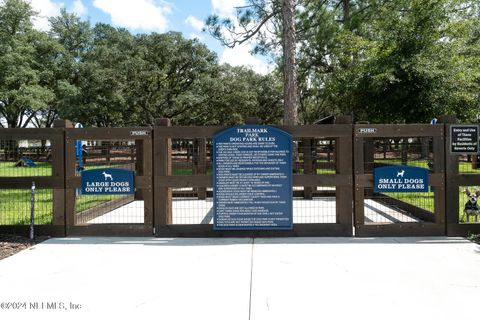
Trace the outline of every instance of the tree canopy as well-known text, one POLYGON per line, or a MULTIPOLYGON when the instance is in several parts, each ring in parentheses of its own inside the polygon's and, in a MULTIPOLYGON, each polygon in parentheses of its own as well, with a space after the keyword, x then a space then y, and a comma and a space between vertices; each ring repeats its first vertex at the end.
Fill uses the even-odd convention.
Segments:
POLYGON ((0 7, 0 19, 5 22, 0 25, 0 117, 0 125, 11 127, 24 127, 30 124, 38 126, 51 126, 55 118, 65 118, 90 126, 152 125, 155 118, 168 117, 175 124, 231 124, 240 123, 248 116, 259 116, 264 122, 279 123, 282 116, 281 87, 275 75, 261 75, 245 68, 219 64, 216 54, 197 40, 187 39, 177 32, 142 34, 134 35, 127 30, 100 23, 92 26, 75 15, 62 10, 59 16, 50 19, 51 27, 50 32, 43 32, 33 29, 31 21, 36 15, 27 1, 19 0, 5 0, 0 7))
MULTIPOLYGON (((55 118, 67 118, 88 126, 151 125, 156 117, 169 117, 175 125, 228 125, 241 123, 246 116, 259 116, 264 123, 276 124, 282 122, 285 99, 282 93, 284 51, 279 50, 284 34, 282 6, 290 1, 249 0, 246 6, 237 9, 238 17, 224 20, 214 16, 207 17, 207 29, 229 46, 247 39, 255 40, 257 53, 269 55, 277 68, 268 75, 260 75, 247 68, 220 64, 215 53, 197 40, 184 38, 179 32, 134 34, 127 30, 100 23, 93 25, 64 10, 56 17, 50 19, 51 29, 47 32, 34 29, 31 21, 37 14, 26 0, 5 0, 0 3, 0 127, 51 126, 55 118)), ((295 0, 294 4, 295 44, 295 67, 298 72, 299 123, 311 123, 328 115, 351 114, 356 121, 363 120, 379 123, 427 122, 442 114, 453 114, 463 121, 476 121, 480 115, 480 2, 469 0, 295 0)))

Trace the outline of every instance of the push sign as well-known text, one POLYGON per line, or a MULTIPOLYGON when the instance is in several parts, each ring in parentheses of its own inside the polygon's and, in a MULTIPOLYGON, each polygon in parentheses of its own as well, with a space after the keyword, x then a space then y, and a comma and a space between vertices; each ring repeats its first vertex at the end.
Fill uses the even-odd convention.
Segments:
POLYGON ((384 166, 386 167, 374 168, 374 192, 428 192, 428 176, 429 172, 427 169, 408 166, 384 166))
POLYGON ((86 194, 94 195, 95 194, 109 194, 113 195, 126 194, 133 194, 135 190, 134 181, 134 174, 131 170, 111 168, 87 170, 81 171, 81 178, 82 184, 81 193, 85 195, 86 194))

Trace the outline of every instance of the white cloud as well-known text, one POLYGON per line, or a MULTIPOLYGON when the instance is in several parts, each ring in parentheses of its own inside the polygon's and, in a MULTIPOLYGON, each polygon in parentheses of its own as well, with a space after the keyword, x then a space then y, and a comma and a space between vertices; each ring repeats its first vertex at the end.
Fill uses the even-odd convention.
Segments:
POLYGON ((73 3, 71 9, 70 7, 70 11, 78 15, 79 16, 84 16, 87 14, 88 10, 81 0, 75 0, 73 3))
POLYGON ((254 56, 249 52, 252 48, 252 45, 245 44, 230 48, 225 48, 220 57, 220 63, 227 63, 233 66, 246 66, 261 74, 266 74, 270 73, 273 69, 273 67, 263 60, 259 58, 254 56))
POLYGON ((215 13, 222 17, 230 17, 235 15, 235 7, 238 7, 243 6, 246 4, 245 0, 211 0, 212 7, 214 12, 215 13))
POLYGON ((202 30, 204 26, 204 22, 201 20, 191 15, 189 15, 185 21, 185 23, 193 28, 198 31, 200 31, 202 30))
POLYGON ((50 0, 30 0, 30 2, 35 11, 39 12, 39 15, 32 21, 35 28, 39 30, 46 31, 50 29, 50 26, 48 20, 49 17, 55 16, 59 15, 61 9, 65 5, 62 3, 57 3, 50 0))
POLYGON ((167 30, 168 22, 166 15, 172 12, 171 6, 162 1, 146 0, 93 0, 93 5, 111 16, 112 22, 114 25, 124 27, 135 30, 154 31, 163 32, 167 30))

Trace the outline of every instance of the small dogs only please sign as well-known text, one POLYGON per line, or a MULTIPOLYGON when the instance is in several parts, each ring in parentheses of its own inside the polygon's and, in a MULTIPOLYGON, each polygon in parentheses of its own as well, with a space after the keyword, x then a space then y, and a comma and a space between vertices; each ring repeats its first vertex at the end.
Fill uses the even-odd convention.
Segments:
POLYGON ((423 168, 408 166, 386 166, 374 169, 374 192, 428 192, 428 170, 423 168))

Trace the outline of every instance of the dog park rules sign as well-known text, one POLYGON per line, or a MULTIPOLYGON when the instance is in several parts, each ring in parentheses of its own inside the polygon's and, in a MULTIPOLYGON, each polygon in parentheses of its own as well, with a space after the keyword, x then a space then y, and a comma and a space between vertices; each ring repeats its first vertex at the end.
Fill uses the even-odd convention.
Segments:
POLYGON ((292 139, 291 135, 281 130, 269 126, 253 125, 245 125, 230 128, 215 135, 213 140, 214 188, 214 230, 286 229, 292 229, 292 139))
POLYGON ((135 190, 134 181, 134 174, 131 170, 111 168, 105 168, 103 169, 85 170, 81 172, 81 180, 82 182, 81 193, 85 195, 88 194, 92 195, 97 194, 109 194, 113 195, 126 194, 133 194, 135 190))
POLYGON ((374 192, 428 192, 428 170, 423 168, 408 166, 386 166, 374 169, 374 192))

